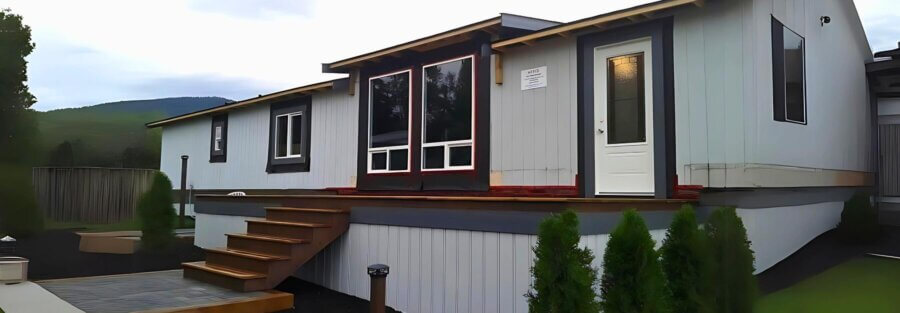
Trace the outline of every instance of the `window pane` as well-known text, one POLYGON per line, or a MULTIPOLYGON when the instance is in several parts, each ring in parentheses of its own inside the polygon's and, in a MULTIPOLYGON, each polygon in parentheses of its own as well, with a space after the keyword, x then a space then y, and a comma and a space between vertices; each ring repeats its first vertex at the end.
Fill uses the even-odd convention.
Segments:
POLYGON ((287 116, 280 116, 276 118, 276 157, 283 157, 287 156, 287 133, 288 135, 287 126, 287 116))
POLYGON ((643 61, 643 53, 617 57, 608 59, 608 100, 607 104, 608 122, 608 143, 613 144, 639 142, 645 142, 645 117, 643 61))
POLYGON ((380 152, 378 153, 373 153, 372 156, 372 169, 375 170, 386 170, 387 168, 387 153, 385 152, 380 152))
POLYGON ((472 58, 467 58, 459 60, 428 67, 423 70, 425 83, 424 98, 425 115, 424 122, 426 143, 471 139, 472 115, 472 58))
POLYGON ((459 147, 450 147, 450 166, 468 166, 472 164, 472 146, 463 146, 459 147))
POLYGON ((792 121, 805 122, 804 88, 804 61, 803 38, 798 35, 789 29, 785 27, 783 34, 784 48, 785 102, 786 118, 792 121))
POLYGON ((408 145, 409 105, 409 74, 406 72, 370 80, 371 104, 371 147, 401 146, 408 145))
POLYGON ((302 115, 292 115, 291 118, 291 122, 290 151, 290 155, 300 155, 302 152, 301 148, 302 132, 302 115))
POLYGON ((395 150, 390 150, 390 170, 394 171, 395 170, 406 170, 408 167, 408 149, 399 149, 395 150))
POLYGON ((426 147, 424 150, 424 168, 429 169, 435 169, 444 168, 444 146, 437 146, 435 147, 426 147))

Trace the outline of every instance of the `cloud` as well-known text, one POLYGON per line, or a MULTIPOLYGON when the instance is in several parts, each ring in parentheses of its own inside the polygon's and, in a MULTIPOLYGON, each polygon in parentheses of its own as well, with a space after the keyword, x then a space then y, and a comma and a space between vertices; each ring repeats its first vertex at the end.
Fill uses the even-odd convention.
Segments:
POLYGON ((227 15, 240 18, 260 18, 272 15, 295 15, 310 16, 312 13, 312 1, 308 0, 299 0, 295 1, 287 0, 257 0, 253 1, 239 0, 191 0, 190 7, 198 11, 221 13, 227 15))

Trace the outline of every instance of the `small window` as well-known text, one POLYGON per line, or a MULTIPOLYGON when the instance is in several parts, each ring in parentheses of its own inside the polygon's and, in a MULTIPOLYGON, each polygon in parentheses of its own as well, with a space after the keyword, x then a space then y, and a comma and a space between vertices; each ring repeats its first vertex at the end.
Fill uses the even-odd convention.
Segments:
POLYGON ((423 153, 422 164, 423 171, 434 170, 445 170, 472 169, 474 156, 474 140, 473 133, 475 100, 473 91, 474 75, 473 56, 460 58, 429 65, 423 67, 423 138, 422 149, 423 153))
POLYGON ((634 54, 614 57, 607 60, 608 90, 607 110, 608 122, 608 144, 622 144, 646 142, 644 79, 644 66, 643 53, 634 54))
POLYGON ((398 72, 370 78, 369 83, 369 143, 368 152, 369 158, 368 173, 409 172, 409 142, 411 94, 411 70, 406 71, 398 72))
POLYGON ((773 17, 772 21, 773 73, 773 107, 775 120, 803 124, 807 123, 805 91, 805 39, 795 32, 785 26, 773 17))
POLYGON ((210 148, 210 162, 217 163, 226 161, 227 135, 227 114, 213 116, 212 121, 211 137, 210 148))
POLYGON ((284 101, 272 104, 270 109, 269 156, 266 171, 272 173, 305 172, 309 171, 311 137, 310 139, 312 113, 311 108, 311 97, 304 97, 297 99, 284 101))
POLYGON ((276 122, 275 155, 276 158, 293 158, 302 157, 302 152, 301 145, 303 134, 302 112, 296 112, 280 115, 275 118, 276 122))

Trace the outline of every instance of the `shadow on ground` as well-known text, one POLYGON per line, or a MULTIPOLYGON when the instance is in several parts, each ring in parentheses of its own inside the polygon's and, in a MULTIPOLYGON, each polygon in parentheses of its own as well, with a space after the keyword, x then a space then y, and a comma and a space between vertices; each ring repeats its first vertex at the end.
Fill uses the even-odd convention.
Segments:
POLYGON ((203 250, 186 241, 177 241, 171 248, 156 252, 148 252, 140 251, 131 255, 124 255, 82 252, 78 250, 79 242, 79 236, 73 233, 78 230, 50 230, 28 238, 19 238, 15 254, 29 259, 29 280, 39 280, 119 274, 177 269, 181 269, 181 263, 202 260, 204 256, 203 250))
POLYGON ((884 232, 882 238, 876 242, 862 245, 845 243, 841 241, 834 229, 824 233, 790 256, 757 276, 761 292, 767 294, 789 287, 799 282, 823 272, 828 269, 857 257, 870 253, 900 256, 900 227, 884 227, 884 232))
MULTIPOLYGON (((369 312, 369 301, 327 289, 323 287, 292 277, 290 277, 279 285, 276 289, 285 292, 289 292, 294 294, 294 305, 295 309, 291 311, 284 311, 279 313, 297 312, 295 313, 305 312, 350 313, 364 313, 369 312)), ((387 307, 386 312, 391 313, 399 312, 387 307)))

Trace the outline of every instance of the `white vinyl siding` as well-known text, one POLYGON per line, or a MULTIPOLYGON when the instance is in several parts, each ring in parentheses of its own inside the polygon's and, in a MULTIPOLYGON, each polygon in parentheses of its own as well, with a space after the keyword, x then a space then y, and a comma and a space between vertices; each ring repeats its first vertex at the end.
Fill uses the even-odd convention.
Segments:
POLYGON ((269 105, 261 104, 229 112, 228 131, 228 163, 208 163, 209 147, 196 144, 209 140, 211 117, 202 117, 180 122, 163 127, 161 170, 173 181, 180 181, 181 155, 189 155, 187 183, 194 189, 232 189, 236 191, 251 189, 318 189, 332 187, 355 187, 357 151, 358 97, 347 95, 347 89, 341 89, 312 95, 310 139, 310 172, 266 174, 269 149, 269 123, 271 118, 269 105))

